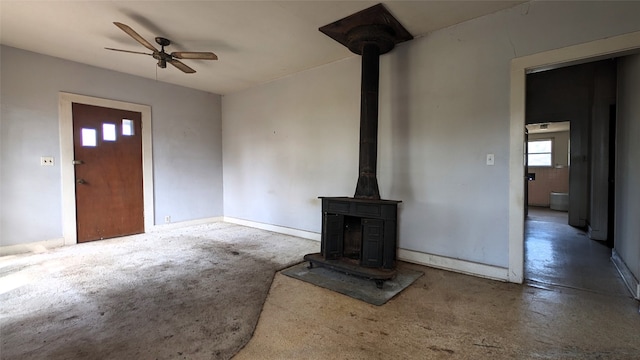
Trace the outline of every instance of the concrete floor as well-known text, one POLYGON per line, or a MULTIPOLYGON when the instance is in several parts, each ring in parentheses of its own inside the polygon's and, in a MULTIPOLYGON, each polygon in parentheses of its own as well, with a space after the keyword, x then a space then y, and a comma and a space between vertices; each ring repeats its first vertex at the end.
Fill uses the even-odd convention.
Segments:
POLYGON ((614 296, 626 296, 630 294, 611 259, 611 250, 604 242, 596 241, 589 239, 586 232, 568 225, 568 213, 544 208, 531 207, 525 229, 525 277, 528 284, 542 286, 559 286, 572 288, 614 296))
POLYGON ((375 306, 277 273, 252 340, 233 359, 387 359, 391 358, 424 359, 640 359, 640 318, 637 301, 631 297, 609 260, 610 249, 587 238, 583 232, 564 224, 561 213, 538 212, 534 209, 526 226, 526 283, 522 285, 498 282, 405 263, 399 264, 426 272, 414 284, 383 306, 375 306))

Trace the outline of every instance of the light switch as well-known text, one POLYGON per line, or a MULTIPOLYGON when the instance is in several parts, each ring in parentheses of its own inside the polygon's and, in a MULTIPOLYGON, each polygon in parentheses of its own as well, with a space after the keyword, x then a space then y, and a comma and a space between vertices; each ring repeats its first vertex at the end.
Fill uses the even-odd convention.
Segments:
POLYGON ((486 164, 491 166, 495 164, 494 154, 487 154, 486 159, 486 164))

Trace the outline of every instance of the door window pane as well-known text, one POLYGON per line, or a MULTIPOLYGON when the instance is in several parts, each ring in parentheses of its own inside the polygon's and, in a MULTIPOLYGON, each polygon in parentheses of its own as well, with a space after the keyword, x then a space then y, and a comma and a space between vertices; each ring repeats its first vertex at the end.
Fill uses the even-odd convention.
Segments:
POLYGON ((127 136, 133 136, 134 134, 134 124, 133 120, 126 119, 122 119, 122 135, 127 136))
POLYGON ((81 131, 82 142, 82 146, 89 147, 95 147, 97 144, 96 133, 96 129, 82 128, 81 131))
POLYGON ((103 126, 103 140, 106 141, 116 141, 116 125, 114 124, 104 123, 103 126))

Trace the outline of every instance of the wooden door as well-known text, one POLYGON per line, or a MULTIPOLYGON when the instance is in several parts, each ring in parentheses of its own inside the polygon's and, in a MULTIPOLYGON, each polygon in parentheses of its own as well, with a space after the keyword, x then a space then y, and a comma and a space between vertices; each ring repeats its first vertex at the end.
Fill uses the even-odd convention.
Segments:
POLYGON ((79 243, 144 232, 144 206, 143 195, 141 113, 76 103, 72 104, 74 143, 74 156, 77 238, 79 243))

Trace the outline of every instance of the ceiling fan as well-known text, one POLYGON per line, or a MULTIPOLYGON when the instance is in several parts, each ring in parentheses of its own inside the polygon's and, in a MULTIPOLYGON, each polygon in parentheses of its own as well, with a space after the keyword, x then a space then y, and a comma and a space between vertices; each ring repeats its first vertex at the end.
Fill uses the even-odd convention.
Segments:
POLYGON ((149 55, 158 61, 157 65, 161 68, 166 68, 166 64, 169 63, 185 73, 195 73, 196 71, 177 59, 217 60, 218 58, 213 52, 178 52, 166 53, 163 47, 171 45, 171 41, 162 37, 155 37, 156 43, 161 46, 161 50, 159 51, 151 44, 130 27, 122 23, 114 22, 114 24, 130 36, 148 49, 152 51, 152 53, 148 53, 133 51, 110 48, 104 48, 110 50, 129 53, 149 55))

